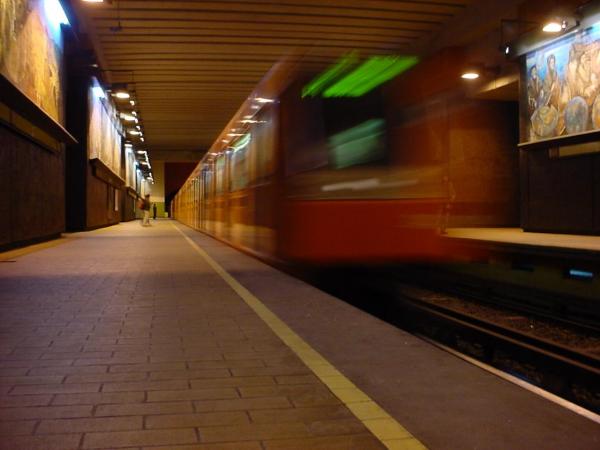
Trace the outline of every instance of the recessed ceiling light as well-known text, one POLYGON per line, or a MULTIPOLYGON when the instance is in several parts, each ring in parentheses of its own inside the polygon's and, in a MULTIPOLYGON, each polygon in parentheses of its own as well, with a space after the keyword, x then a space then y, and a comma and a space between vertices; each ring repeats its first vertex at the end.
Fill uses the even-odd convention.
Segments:
POLYGON ((561 31, 565 28, 566 28, 566 24, 563 20, 562 24, 557 21, 551 21, 547 23, 544 26, 542 30, 547 33, 557 33, 561 31))
POLYGON ((473 80, 479 78, 479 74, 477 72, 469 71, 470 72, 466 72, 461 75, 461 78, 469 80, 473 80))

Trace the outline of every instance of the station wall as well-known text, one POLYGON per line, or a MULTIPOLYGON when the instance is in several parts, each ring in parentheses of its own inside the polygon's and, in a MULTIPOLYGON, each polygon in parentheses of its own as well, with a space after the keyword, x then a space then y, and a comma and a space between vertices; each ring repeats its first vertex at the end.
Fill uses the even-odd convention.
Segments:
POLYGON ((28 139, 19 133, 0 124, 0 218, 0 249, 56 237, 64 230, 65 224, 64 185, 64 158, 62 152, 54 152, 28 139))

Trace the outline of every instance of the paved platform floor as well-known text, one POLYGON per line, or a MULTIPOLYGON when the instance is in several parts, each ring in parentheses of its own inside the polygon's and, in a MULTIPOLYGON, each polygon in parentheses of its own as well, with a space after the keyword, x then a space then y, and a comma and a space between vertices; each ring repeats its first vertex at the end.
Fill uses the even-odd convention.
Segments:
POLYGON ((385 448, 342 404, 189 245, 168 220, 147 229, 135 222, 70 237, 66 243, 0 264, 0 449, 72 449, 129 448, 258 450, 263 449, 376 449, 385 448))
MULTIPOLYGON (((499 449, 600 448, 600 426, 483 371, 268 266, 188 228, 163 220, 146 229, 134 222, 68 237, 65 243, 0 263, 0 449, 193 449, 218 450, 325 449, 385 449, 366 417, 378 417, 379 411, 365 409, 365 394, 378 403, 430 449, 499 449), (320 382, 330 377, 303 362, 267 325, 231 285, 200 254, 205 251, 265 305, 299 335, 284 331, 284 340, 300 347, 307 342, 365 392, 349 400, 348 389, 320 382)), ((410 450, 424 448, 414 439, 400 439, 386 442, 386 447, 410 450)))

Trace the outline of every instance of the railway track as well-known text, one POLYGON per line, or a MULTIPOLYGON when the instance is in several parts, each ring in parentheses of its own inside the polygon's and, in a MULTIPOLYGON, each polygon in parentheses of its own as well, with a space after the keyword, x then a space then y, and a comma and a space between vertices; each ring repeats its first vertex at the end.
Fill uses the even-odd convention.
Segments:
MULTIPOLYGON (((478 299, 473 296, 447 292, 437 288, 426 289, 407 282, 412 277, 405 277, 401 280, 387 276, 368 276, 359 281, 356 275, 350 277, 346 273, 344 288, 330 285, 325 289, 380 318, 415 334, 424 336, 488 365, 517 377, 593 412, 600 413, 600 331, 592 326, 563 319, 559 314, 553 315, 547 311, 542 314, 536 314, 527 308, 521 310, 515 309, 512 300, 503 305, 501 298, 478 299)), ((336 275, 335 279, 343 278, 336 275)))
MULTIPOLYGON (((490 306, 485 306, 482 314, 477 314, 474 307, 466 311, 435 300, 445 295, 401 284, 398 288, 398 301, 404 328, 422 334, 490 365, 524 379, 544 389, 594 412, 600 413, 600 339, 583 330, 579 341, 587 339, 588 343, 583 348, 561 342, 561 337, 554 339, 547 336, 552 326, 547 322, 543 323, 546 333, 536 334, 535 326, 542 326, 542 322, 531 317, 513 315, 511 320, 526 321, 532 324, 527 327, 514 327, 506 324, 504 320, 494 320, 490 318, 490 306)), ((499 315, 511 313, 503 310, 499 315)))

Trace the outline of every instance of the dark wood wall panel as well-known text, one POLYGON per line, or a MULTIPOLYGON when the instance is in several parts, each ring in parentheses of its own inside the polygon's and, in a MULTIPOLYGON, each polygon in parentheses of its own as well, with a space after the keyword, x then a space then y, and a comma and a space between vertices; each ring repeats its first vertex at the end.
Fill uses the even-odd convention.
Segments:
POLYGON ((51 152, 32 142, 4 126, 0 126, 0 212, 2 219, 0 226, 0 247, 7 247, 49 238, 60 234, 65 228, 64 183, 64 153, 51 152))
POLYGON ((524 187, 527 191, 527 203, 524 207, 528 210, 523 225, 526 230, 532 231, 599 234, 600 230, 597 218, 600 208, 598 177, 594 169, 598 167, 599 155, 585 155, 567 158, 550 158, 547 148, 537 150, 526 150, 527 165, 521 169, 526 171, 525 183, 524 187))

